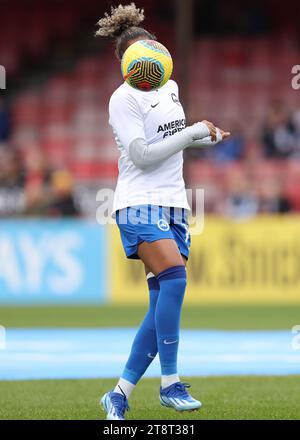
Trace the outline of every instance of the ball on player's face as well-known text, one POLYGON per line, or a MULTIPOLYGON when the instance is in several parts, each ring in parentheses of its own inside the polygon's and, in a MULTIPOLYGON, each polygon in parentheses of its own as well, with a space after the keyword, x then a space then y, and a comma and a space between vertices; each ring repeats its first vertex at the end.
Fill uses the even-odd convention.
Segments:
POLYGON ((152 40, 140 40, 129 46, 122 57, 121 66, 122 75, 124 79, 129 85, 142 91, 150 91, 163 86, 170 78, 172 73, 173 67, 172 57, 166 48, 159 42, 152 40))

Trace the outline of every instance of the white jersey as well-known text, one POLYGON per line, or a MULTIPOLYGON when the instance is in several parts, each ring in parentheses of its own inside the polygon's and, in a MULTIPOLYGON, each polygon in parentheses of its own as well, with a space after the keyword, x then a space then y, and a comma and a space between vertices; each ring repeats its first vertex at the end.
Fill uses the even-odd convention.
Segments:
POLYGON ((190 209, 187 201, 183 176, 183 155, 181 151, 164 160, 160 164, 151 166, 145 170, 140 169, 134 165, 129 154, 129 146, 134 139, 141 138, 150 146, 182 130, 186 124, 184 111, 179 101, 177 83, 170 79, 164 86, 159 89, 149 92, 140 91, 131 87, 125 82, 113 93, 109 105, 109 123, 112 127, 120 154, 118 165, 119 173, 114 199, 113 212, 126 207, 144 204, 160 205, 170 207, 176 207, 190 209))

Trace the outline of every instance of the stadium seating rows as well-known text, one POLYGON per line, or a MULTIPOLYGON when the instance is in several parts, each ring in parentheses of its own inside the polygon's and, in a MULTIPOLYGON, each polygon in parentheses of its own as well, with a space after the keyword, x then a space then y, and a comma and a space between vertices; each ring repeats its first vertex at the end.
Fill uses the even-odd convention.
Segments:
MULTIPOLYGON (((11 76, 18 74, 23 61, 37 61, 47 53, 46 49, 51 44, 58 41, 62 42, 72 38, 77 27, 81 26, 88 22, 91 27, 95 24, 97 17, 100 17, 109 6, 108 2, 91 1, 81 0, 39 0, 2 0, 1 3, 0 26, 0 56, 1 64, 5 66, 7 73, 11 76)), ((144 4, 150 15, 153 5, 151 1, 145 0, 144 4)))
MULTIPOLYGON (((13 143, 24 152, 37 145, 44 150, 51 165, 55 167, 68 166, 73 172, 77 180, 92 181, 113 181, 117 173, 116 161, 118 154, 108 123, 107 107, 111 93, 121 82, 119 65, 112 55, 111 46, 97 55, 82 58, 71 72, 51 76, 43 86, 23 91, 13 103, 13 143)), ((203 38, 195 40, 190 67, 190 98, 189 115, 191 121, 205 118, 227 127, 238 121, 248 140, 248 150, 257 147, 258 134, 268 106, 273 99, 284 99, 291 109, 299 105, 299 99, 287 78, 292 78, 291 66, 298 64, 299 54, 289 39, 247 38, 226 38, 221 41, 217 38, 203 38)), ((47 1, 42 4, 36 0, 29 0, 20 7, 12 8, 13 0, 3 4, 0 20, 0 58, 10 74, 16 74, 25 59, 37 60, 47 52, 47 48, 57 39, 72 39, 77 25, 85 20, 93 20, 103 12, 106 6, 92 2, 88 4, 83 0, 47 1), (28 5, 35 6, 33 15, 28 5)), ((268 165, 263 161, 257 176, 263 176, 269 167, 273 176, 289 175, 289 180, 283 184, 299 208, 300 170, 292 164, 268 165)), ((206 178, 221 180, 231 173, 230 166, 220 167, 201 161, 197 161, 189 166, 189 181, 197 183, 206 178)), ((153 28, 160 39, 171 50, 176 60, 176 55, 171 30, 164 24, 154 23, 153 28)))
POLYGON ((232 182, 251 182, 251 189, 258 196, 266 186, 271 185, 276 189, 278 185, 281 191, 288 199, 294 211, 300 212, 300 162, 296 161, 266 160, 262 160, 253 164, 240 161, 233 162, 225 165, 219 166, 206 161, 189 161, 186 166, 186 171, 188 187, 193 188, 199 187, 206 189, 216 188, 219 195, 224 196, 230 193, 232 182))
MULTIPOLYGON (((265 40, 239 41, 225 41, 222 45, 224 50, 221 58, 218 40, 204 40, 194 45, 197 63, 191 64, 190 111, 192 119, 210 118, 215 121, 224 121, 224 114, 227 120, 233 119, 243 121, 243 127, 249 137, 255 136, 270 101, 274 98, 284 98, 292 107, 298 104, 298 95, 287 80, 292 65, 296 63, 297 51, 288 49, 289 55, 281 59, 280 70, 272 45, 265 40), (243 45, 248 48, 245 53, 243 45)), ((111 145, 112 139, 107 123, 107 107, 110 94, 121 80, 118 62, 113 59, 110 48, 96 56, 82 59, 74 71, 67 74, 51 77, 41 90, 28 91, 19 97, 14 106, 14 118, 16 129, 16 136, 20 141, 20 132, 25 131, 28 135, 28 129, 44 134, 42 141, 48 143, 48 133, 57 128, 57 137, 66 139, 73 143, 72 135, 75 138, 86 136, 96 138, 95 150, 101 150, 101 155, 112 156, 104 150, 111 145), (98 141, 100 137, 107 139, 102 146, 98 141)))

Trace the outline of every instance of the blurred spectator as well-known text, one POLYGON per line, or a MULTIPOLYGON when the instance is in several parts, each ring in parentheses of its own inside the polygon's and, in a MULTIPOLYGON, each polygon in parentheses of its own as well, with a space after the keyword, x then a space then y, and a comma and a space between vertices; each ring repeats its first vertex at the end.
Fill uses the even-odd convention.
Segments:
POLYGON ((0 96, 0 143, 8 140, 11 132, 11 123, 10 112, 8 107, 5 101, 1 95, 0 96))
POLYGON ((49 186, 51 174, 50 170, 48 168, 45 157, 41 150, 36 146, 35 146, 28 150, 25 159, 26 180, 25 181, 25 204, 24 215, 33 216, 39 216, 46 215, 49 197, 49 186))
POLYGON ((33 182, 38 183, 46 188, 50 184, 51 171, 48 166, 46 157, 43 151, 39 147, 38 145, 33 145, 32 147, 27 149, 24 160, 24 164, 26 172, 26 186, 32 184, 33 182))
POLYGON ((25 161, 26 165, 25 203, 25 208, 23 214, 29 216, 40 216, 61 217, 78 216, 79 212, 75 206, 72 193, 73 189, 73 181, 71 176, 66 170, 52 171, 48 168, 45 157, 41 150, 34 147, 28 153, 25 161))
POLYGON ((60 216, 63 217, 78 216, 79 212, 75 205, 73 195, 73 181, 72 177, 68 171, 64 170, 60 170, 53 173, 51 177, 51 200, 49 204, 47 212, 49 216, 56 217, 60 216))
POLYGON ((293 112, 292 118, 292 122, 294 134, 294 137, 295 147, 293 156, 296 158, 300 158, 300 107, 293 112))
POLYGON ((260 200, 259 205, 259 209, 260 213, 267 214, 282 214, 289 213, 292 208, 290 203, 288 199, 285 195, 281 184, 278 180, 274 178, 266 179, 261 186, 260 200))
POLYGON ((23 213, 24 216, 41 217, 47 215, 48 200, 48 196, 46 191, 41 182, 37 181, 32 181, 26 185, 25 194, 25 207, 23 213))
POLYGON ((228 124, 229 128, 230 126, 231 136, 221 143, 216 145, 211 151, 211 153, 213 160, 219 163, 224 163, 232 161, 241 159, 244 154, 246 142, 241 126, 237 122, 228 124))
POLYGON ((19 215, 22 211, 24 207, 24 171, 21 158, 17 151, 10 148, 2 148, 0 151, 0 217, 7 217, 19 215))
POLYGON ((245 219, 253 217, 258 214, 259 208, 259 201, 252 182, 247 177, 242 174, 235 176, 231 176, 229 183, 227 197, 225 200, 224 210, 223 214, 230 217, 238 219, 245 219))
POLYGON ((273 101, 267 114, 265 123, 262 130, 262 139, 265 157, 283 158, 291 156, 295 147, 295 140, 293 124, 288 114, 282 101, 273 101))

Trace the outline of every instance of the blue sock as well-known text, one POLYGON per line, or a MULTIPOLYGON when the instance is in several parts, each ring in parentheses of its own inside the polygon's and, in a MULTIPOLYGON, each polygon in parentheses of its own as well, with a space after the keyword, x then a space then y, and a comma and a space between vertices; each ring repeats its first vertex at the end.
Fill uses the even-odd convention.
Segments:
POLYGON ((155 310, 159 292, 159 284, 154 276, 148 279, 149 292, 150 298, 149 309, 137 333, 133 342, 131 352, 122 375, 121 377, 133 384, 136 384, 143 375, 157 354, 157 341, 155 325, 155 310))
POLYGON ((185 266, 174 266, 158 274, 156 278, 159 282, 160 290, 155 313, 155 320, 157 337, 157 341, 161 367, 161 374, 166 375, 177 374, 177 357, 179 341, 179 333, 181 309, 186 286, 186 271, 185 266))

